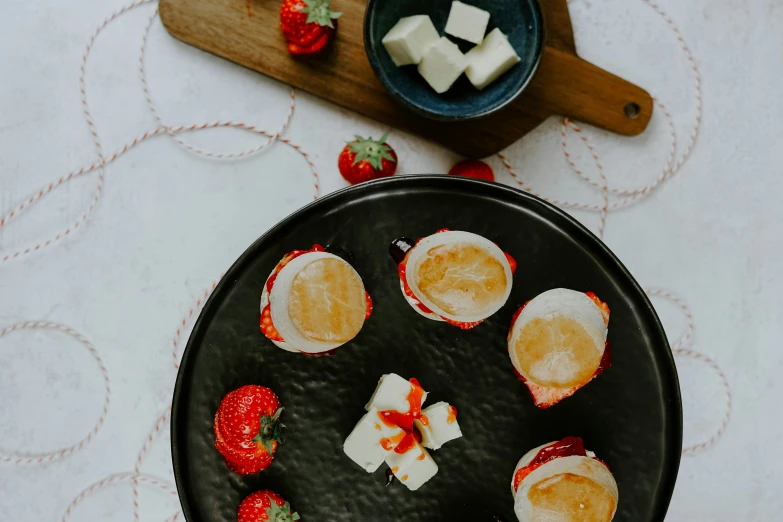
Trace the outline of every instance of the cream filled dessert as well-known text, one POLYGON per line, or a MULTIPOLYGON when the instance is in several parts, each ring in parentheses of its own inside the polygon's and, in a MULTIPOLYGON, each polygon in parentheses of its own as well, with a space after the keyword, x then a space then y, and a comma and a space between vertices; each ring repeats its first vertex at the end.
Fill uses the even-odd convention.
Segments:
POLYGON ((592 293, 583 293, 567 289, 553 289, 543 293, 523 305, 514 316, 508 338, 509 355, 517 375, 526 383, 538 407, 547 408, 570 396, 611 365, 607 339, 609 315, 609 308, 592 293))
POLYGON ((279 347, 285 350, 313 355, 320 355, 335 349, 355 337, 372 311, 372 302, 358 273, 342 258, 327 252, 319 245, 315 245, 308 251, 292 251, 280 261, 265 283, 261 301, 261 315, 260 326, 263 333, 279 347))
POLYGON ((611 522, 616 511, 619 496, 616 482, 606 464, 595 457, 594 453, 586 451, 580 437, 567 437, 563 440, 543 445, 530 451, 522 457, 515 469, 511 484, 515 513, 520 522, 611 522))
POLYGON ((395 239, 390 248, 390 252, 397 263, 401 289, 406 300, 418 313, 433 320, 444 321, 464 329, 473 328, 498 311, 505 303, 510 295, 516 263, 512 257, 502 251, 496 244, 481 236, 467 232, 441 229, 437 233, 414 242, 405 238, 395 239))

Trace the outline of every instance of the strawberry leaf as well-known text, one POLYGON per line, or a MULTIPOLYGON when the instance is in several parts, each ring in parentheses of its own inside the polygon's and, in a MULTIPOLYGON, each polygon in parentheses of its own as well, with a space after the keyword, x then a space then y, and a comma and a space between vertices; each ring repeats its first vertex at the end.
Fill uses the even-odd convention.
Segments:
POLYGON ((304 0, 306 7, 302 8, 300 12, 308 14, 306 21, 307 24, 316 23, 321 26, 325 26, 334 29, 334 25, 332 20, 339 18, 343 13, 330 11, 330 0, 304 0))
POLYGON ((293 512, 290 503, 286 502, 280 507, 274 500, 270 498, 271 505, 266 510, 266 514, 270 522, 295 522, 301 519, 298 513, 293 512))
POLYGON ((261 443, 266 449, 269 455, 272 456, 274 449, 273 442, 282 443, 282 428, 285 426, 280 423, 280 418, 283 408, 279 408, 271 417, 267 415, 261 417, 260 428, 259 432, 252 440, 257 443, 261 443))
POLYGON ((366 138, 356 135, 354 140, 348 144, 348 149, 355 154, 353 165, 356 165, 364 161, 368 162, 377 172, 383 170, 383 161, 384 159, 390 162, 396 162, 391 148, 386 142, 387 134, 384 134, 380 140, 374 140, 371 138, 366 138))

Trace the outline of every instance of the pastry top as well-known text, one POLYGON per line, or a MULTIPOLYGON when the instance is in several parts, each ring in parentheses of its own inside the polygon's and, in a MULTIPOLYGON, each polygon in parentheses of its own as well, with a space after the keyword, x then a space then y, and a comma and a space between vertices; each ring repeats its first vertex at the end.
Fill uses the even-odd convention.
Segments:
POLYGON ((411 252, 406 269, 406 277, 413 292, 425 305, 444 317, 457 321, 481 320, 493 314, 506 302, 511 288, 512 278, 510 266, 502 250, 488 240, 475 234, 457 231, 450 231, 436 234, 423 239, 411 252))
POLYGON ((298 350, 308 353, 319 353, 336 348, 354 338, 362 328, 366 316, 367 306, 365 290, 360 276, 345 260, 325 252, 308 252, 294 259, 284 266, 277 275, 269 297, 272 321, 285 342, 298 350))
POLYGON ((291 286, 288 304, 288 314, 297 330, 304 336, 313 341, 345 343, 355 337, 361 329, 366 315, 366 300, 362 280, 353 268, 344 260, 337 258, 321 258, 310 262, 295 275, 291 286))
POLYGON ((523 479, 515 495, 515 512, 520 521, 527 522, 610 522, 615 514, 619 497, 616 482, 607 467, 596 459, 585 456, 568 456, 554 459, 540 466, 523 479))
POLYGON ((592 299, 583 293, 565 289, 554 289, 541 294, 527 304, 513 325, 509 341, 509 352, 515 368, 527 379, 540 386, 566 389, 582 385, 591 379, 600 365, 605 348, 607 328, 601 311, 592 299))

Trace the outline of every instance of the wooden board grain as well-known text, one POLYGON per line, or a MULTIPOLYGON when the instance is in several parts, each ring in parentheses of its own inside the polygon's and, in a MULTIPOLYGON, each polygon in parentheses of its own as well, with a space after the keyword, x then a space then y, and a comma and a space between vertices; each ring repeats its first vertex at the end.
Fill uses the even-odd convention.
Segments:
POLYGON ((464 122, 441 122, 429 120, 407 110, 388 94, 375 76, 365 55, 363 39, 365 0, 333 0, 333 8, 343 12, 338 35, 330 49, 316 60, 295 58, 288 53, 279 25, 279 0, 160 0, 160 16, 166 28, 174 37, 199 48, 260 72, 379 121, 425 137, 467 156, 484 157, 502 150, 533 129, 552 114, 564 115, 625 135, 637 135, 646 128, 653 111, 653 100, 646 91, 579 58, 576 53, 566 0, 542 0, 547 38, 541 65, 528 87, 517 99, 502 110, 481 119, 464 122), (639 109, 634 117, 627 116, 624 108, 633 103, 639 109))

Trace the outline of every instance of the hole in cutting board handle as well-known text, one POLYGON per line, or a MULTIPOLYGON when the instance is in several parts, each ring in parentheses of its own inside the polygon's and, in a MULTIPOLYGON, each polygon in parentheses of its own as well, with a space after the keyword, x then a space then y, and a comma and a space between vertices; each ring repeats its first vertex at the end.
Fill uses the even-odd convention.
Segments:
POLYGON ((640 106, 634 102, 630 102, 625 105, 623 110, 626 116, 631 119, 635 119, 639 117, 640 111, 640 106))

